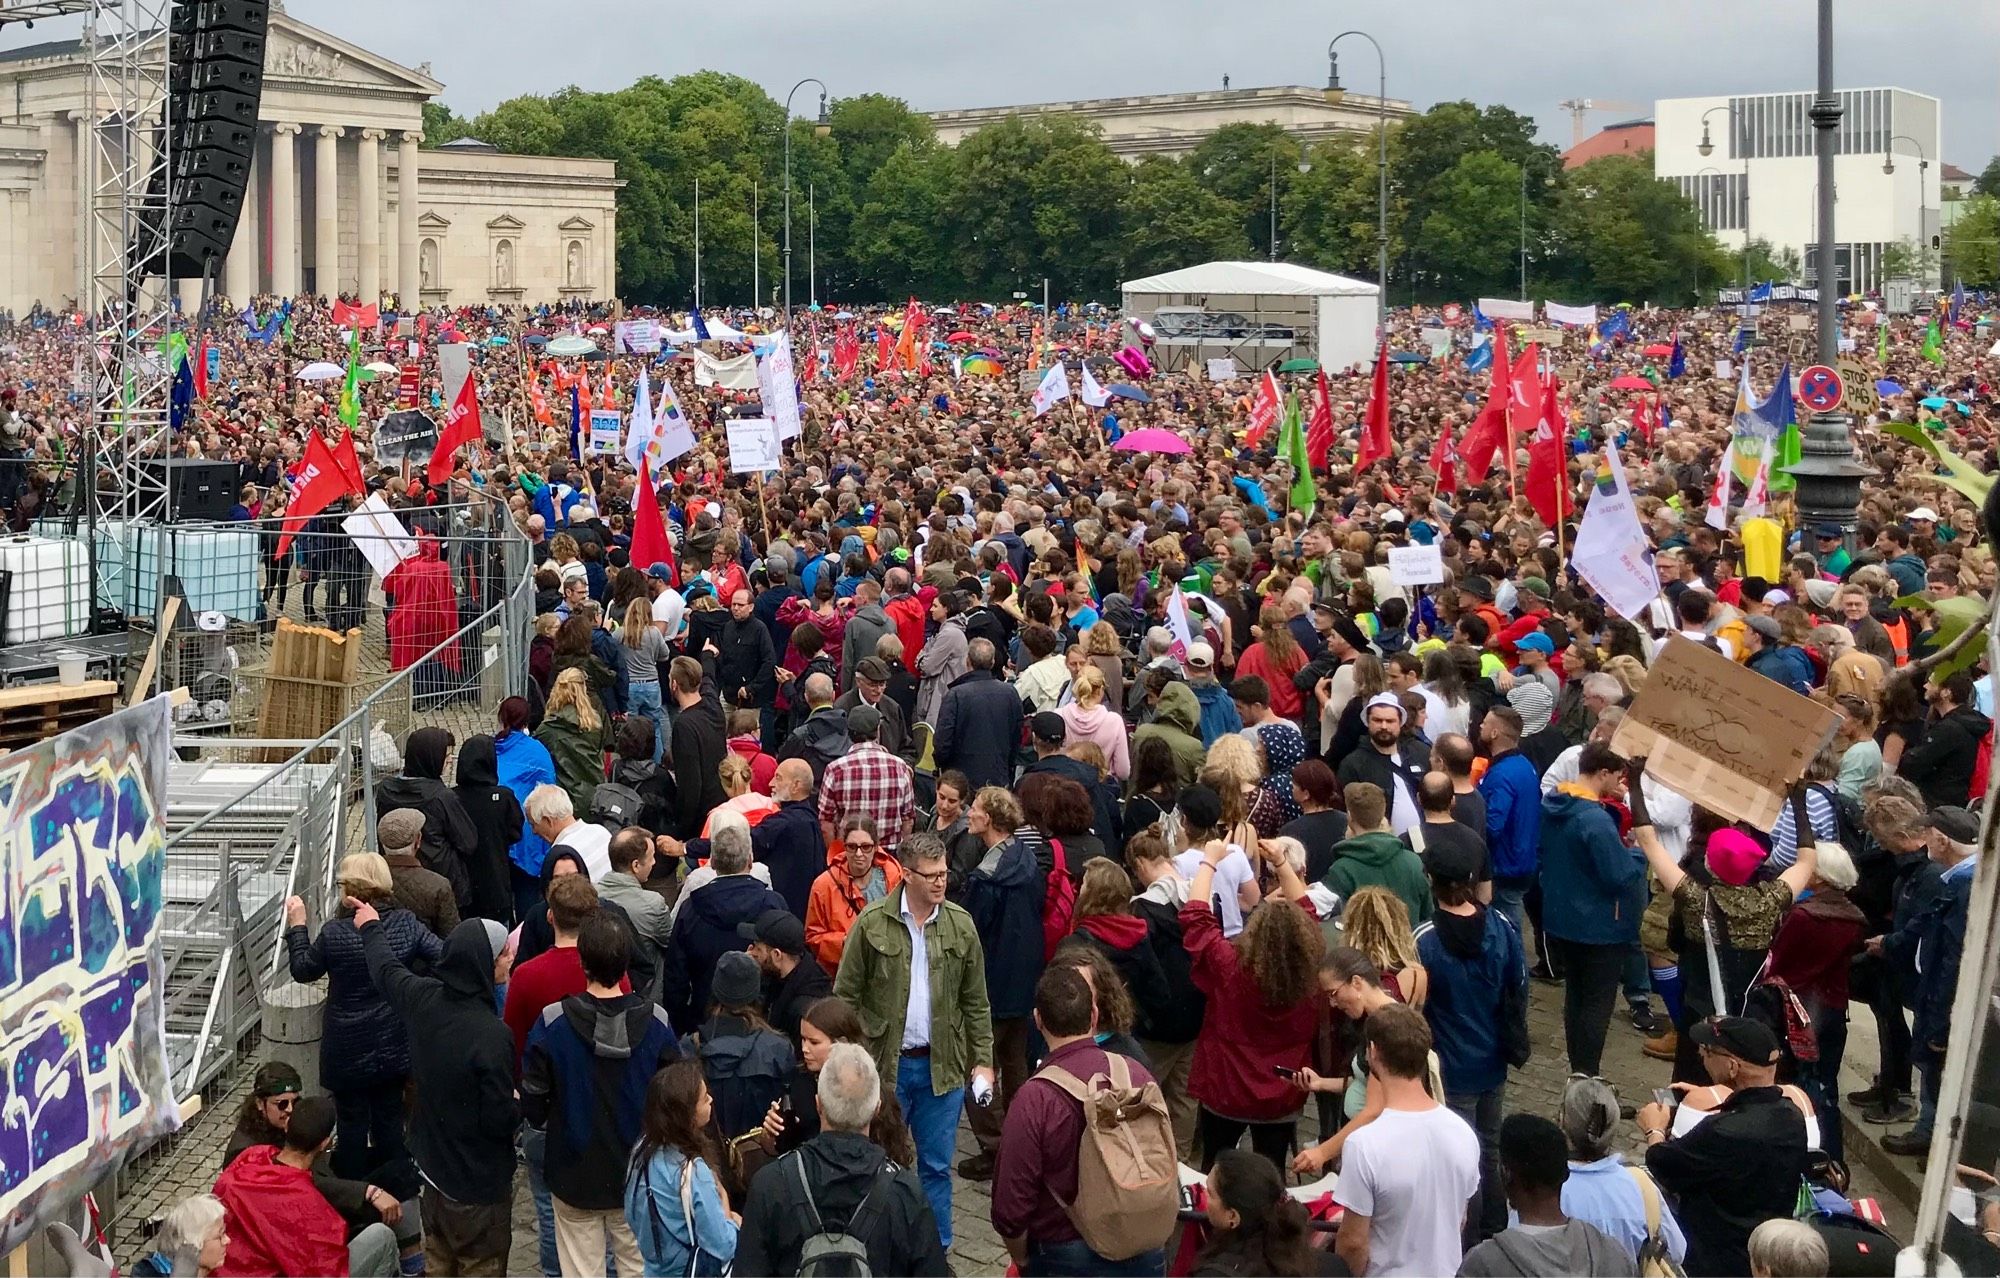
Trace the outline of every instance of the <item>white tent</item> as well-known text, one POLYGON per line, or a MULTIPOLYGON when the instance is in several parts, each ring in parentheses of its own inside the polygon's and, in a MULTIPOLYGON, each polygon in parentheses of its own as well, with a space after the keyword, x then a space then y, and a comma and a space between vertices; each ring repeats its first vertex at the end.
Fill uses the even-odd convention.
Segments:
POLYGON ((1248 321, 1252 332, 1292 329, 1293 338, 1208 336, 1195 339, 1160 338, 1162 346, 1201 348, 1188 354, 1189 358, 1233 356, 1241 368, 1255 369, 1284 358, 1289 351, 1312 356, 1332 373, 1370 365, 1375 345, 1378 287, 1372 283, 1288 263, 1248 261, 1216 261, 1123 283, 1123 311, 1128 318, 1149 321, 1162 308, 1197 308, 1211 315, 1234 315, 1248 321))

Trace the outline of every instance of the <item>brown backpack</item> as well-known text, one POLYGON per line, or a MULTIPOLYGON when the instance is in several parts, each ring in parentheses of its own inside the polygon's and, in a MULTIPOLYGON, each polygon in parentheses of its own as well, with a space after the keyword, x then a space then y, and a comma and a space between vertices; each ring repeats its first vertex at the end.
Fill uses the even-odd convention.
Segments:
POLYGON ((1108 1071, 1082 1079, 1059 1066, 1048 1066, 1036 1074, 1082 1104, 1086 1125, 1077 1151, 1078 1175, 1076 1202, 1064 1206, 1085 1244, 1105 1260, 1122 1261, 1166 1244, 1175 1228, 1180 1197, 1177 1152, 1169 1114, 1159 1085, 1150 1079, 1135 1086, 1128 1059, 1107 1051, 1108 1071))

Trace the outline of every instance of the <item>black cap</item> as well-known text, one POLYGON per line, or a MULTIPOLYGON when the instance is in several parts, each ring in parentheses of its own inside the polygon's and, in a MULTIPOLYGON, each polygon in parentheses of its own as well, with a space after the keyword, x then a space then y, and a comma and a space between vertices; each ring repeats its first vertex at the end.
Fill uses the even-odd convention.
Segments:
POLYGON ((1434 878, 1444 883, 1471 883, 1477 881, 1482 867, 1482 858, 1477 848, 1468 843, 1452 840, 1434 840, 1427 843, 1422 859, 1426 872, 1434 878))
POLYGON ((1212 830, 1221 822, 1222 807, 1219 795, 1213 788, 1202 784, 1196 784, 1181 789, 1176 806, 1188 825, 1212 830))
POLYGON ((1710 1016, 1691 1027, 1691 1037, 1694 1043, 1730 1054, 1748 1063, 1761 1066, 1774 1064, 1779 1056, 1779 1044, 1773 1032, 1761 1022, 1746 1017, 1710 1016))
POLYGON ((258 1099, 266 1099, 280 1095, 303 1094, 303 1081, 297 1069, 284 1061, 269 1061, 259 1068, 254 1077, 253 1092, 258 1099))
POLYGON ((1814 527, 1814 533, 1817 538, 1824 539, 1838 539, 1844 534, 1839 525, 1832 523, 1820 523, 1814 527))
POLYGON ((737 935, 745 941, 758 941, 790 954, 803 955, 806 948, 804 928, 800 920, 787 910, 773 908, 763 911, 754 922, 742 922, 737 925, 737 935))
POLYGON ((1349 616, 1336 616, 1331 629, 1337 635, 1350 647, 1365 653, 1369 647, 1369 641, 1366 635, 1349 616))
POLYGON ((1031 729, 1034 740, 1050 743, 1059 743, 1066 739, 1068 725, 1059 713, 1052 711, 1041 711, 1034 715, 1031 722, 1031 729))
POLYGON ((1461 593, 1468 594, 1483 602, 1493 602, 1496 597, 1496 587, 1491 579, 1479 574, 1465 576, 1459 583, 1458 588, 1461 593))
POLYGON ((1933 809, 1930 815, 1931 826, 1957 844, 1976 844, 1979 836, 1979 818, 1964 806, 1944 805, 1933 809))

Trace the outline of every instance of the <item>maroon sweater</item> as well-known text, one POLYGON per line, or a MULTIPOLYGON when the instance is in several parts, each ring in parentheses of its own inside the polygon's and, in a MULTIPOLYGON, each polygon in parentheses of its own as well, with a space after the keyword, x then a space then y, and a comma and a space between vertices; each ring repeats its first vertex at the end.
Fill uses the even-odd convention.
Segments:
MULTIPOLYGON (((1269 1007, 1248 968, 1241 964, 1234 945, 1224 937, 1208 901, 1190 900, 1179 912, 1184 944, 1192 959, 1192 978, 1208 999, 1190 1070, 1188 1092, 1209 1110, 1222 1117, 1251 1122, 1276 1122, 1288 1119, 1302 1108, 1306 1093, 1274 1073, 1274 1066, 1293 1072, 1310 1064, 1309 1053, 1317 1029, 1319 997, 1314 994, 1289 1007, 1269 1007)), ((1307 908, 1274 900, 1259 909, 1307 908)))
MULTIPOLYGON (((992 1189, 992 1224, 1002 1238, 1025 1237, 1036 1243, 1050 1244, 1080 1240, 1063 1204, 1074 1203, 1078 1192, 1077 1151, 1083 1135, 1084 1117, 1082 1105, 1054 1084, 1036 1076, 1023 1085, 1008 1104, 992 1189)), ((1058 1065, 1083 1080, 1109 1070, 1107 1053, 1092 1040, 1082 1039, 1057 1049, 1043 1059, 1042 1066, 1058 1065)), ((1154 1079, 1144 1066, 1125 1058, 1134 1086, 1154 1079)))
POLYGON ((1815 893, 1788 911, 1776 934, 1770 952, 1771 975, 1785 981, 1800 998, 1811 1005, 1844 1010, 1849 1002, 1849 961, 1860 949, 1867 935, 1867 923, 1859 910, 1841 893, 1815 893))

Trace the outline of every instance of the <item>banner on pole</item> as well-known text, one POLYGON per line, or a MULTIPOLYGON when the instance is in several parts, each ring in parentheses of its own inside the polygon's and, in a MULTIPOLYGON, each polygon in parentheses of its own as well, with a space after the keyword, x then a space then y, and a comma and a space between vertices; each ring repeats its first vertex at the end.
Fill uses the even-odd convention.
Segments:
POLYGON ((776 425, 780 442, 797 437, 802 433, 795 372, 789 334, 780 332, 770 347, 768 353, 758 364, 758 376, 764 412, 776 425))
POLYGON ((615 352, 621 354, 656 354, 662 349, 661 326, 656 319, 622 320, 615 325, 615 352))
POLYGON ((342 527, 379 577, 385 578, 404 560, 418 554, 418 543, 380 493, 370 493, 357 509, 342 519, 342 527))
POLYGON ((1389 569, 1392 582, 1400 586, 1440 584, 1445 579, 1441 547, 1435 544, 1412 544, 1407 546, 1392 546, 1389 550, 1389 569))
POLYGON ((781 465, 780 442, 777 435, 776 424, 768 418, 741 418, 729 420, 726 425, 731 473, 762 473, 779 469, 781 465))
POLYGON ((620 453, 622 440, 622 415, 616 410, 593 409, 589 415, 589 431, 586 451, 593 455, 609 456, 620 453))

